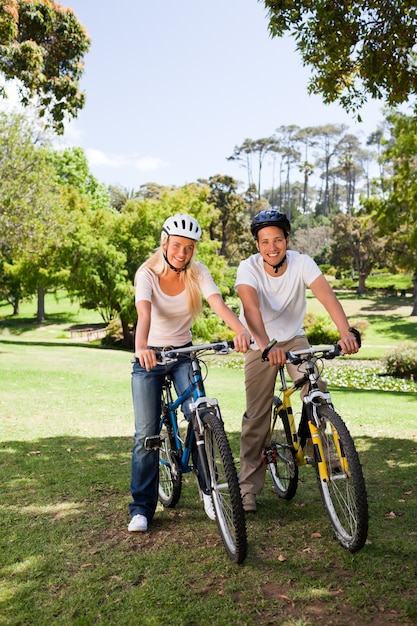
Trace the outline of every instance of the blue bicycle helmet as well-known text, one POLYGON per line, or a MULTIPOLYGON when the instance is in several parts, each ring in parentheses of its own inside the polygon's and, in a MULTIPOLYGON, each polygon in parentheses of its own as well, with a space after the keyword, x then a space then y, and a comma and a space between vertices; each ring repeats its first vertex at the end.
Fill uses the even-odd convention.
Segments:
POLYGON ((282 229, 286 237, 288 237, 291 230, 291 225, 286 215, 274 209, 266 209, 268 210, 263 210, 256 214, 252 220, 251 225, 251 232, 255 239, 257 238, 257 233, 263 228, 269 226, 276 226, 282 229))

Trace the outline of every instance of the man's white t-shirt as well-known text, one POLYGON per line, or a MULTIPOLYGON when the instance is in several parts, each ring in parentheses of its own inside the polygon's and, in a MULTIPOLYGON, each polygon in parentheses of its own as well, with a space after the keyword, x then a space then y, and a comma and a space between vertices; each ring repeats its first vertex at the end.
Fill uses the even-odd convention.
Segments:
MULTIPOLYGON (((240 263, 234 287, 241 285, 247 285, 254 288, 258 295, 261 313, 267 335, 271 339, 275 338, 279 342, 289 340, 296 336, 305 335, 303 328, 304 318, 306 310, 306 288, 317 278, 321 275, 321 271, 313 259, 307 255, 287 249, 287 269, 281 276, 271 276, 265 271, 263 259, 259 253, 253 255, 240 263)), ((244 316, 243 307, 241 307, 240 320, 248 327, 244 316)), ((252 348, 257 349, 256 343, 252 348)))
MULTIPOLYGON (((191 330, 192 318, 188 308, 186 290, 175 296, 167 295, 161 290, 158 277, 148 268, 143 268, 136 274, 136 284, 135 303, 142 300, 151 302, 151 321, 148 339, 148 346, 162 347, 171 345, 177 347, 187 344, 192 340, 191 330)), ((213 294, 220 294, 219 290, 206 266, 200 262, 196 262, 199 278, 200 289, 206 299, 213 294)))

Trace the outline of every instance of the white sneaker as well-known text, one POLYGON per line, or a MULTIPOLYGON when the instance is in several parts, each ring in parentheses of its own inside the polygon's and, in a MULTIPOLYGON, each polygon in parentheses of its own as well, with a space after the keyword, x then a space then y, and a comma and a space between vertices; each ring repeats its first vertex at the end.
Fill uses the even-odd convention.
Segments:
POLYGON ((211 495, 206 494, 202 493, 203 497, 204 508, 206 515, 210 518, 208 519, 215 520, 216 518, 213 503, 211 495))
POLYGON ((146 517, 141 514, 137 514, 132 517, 132 518, 128 526, 128 531, 133 532, 142 532, 147 531, 148 525, 148 521, 146 517))

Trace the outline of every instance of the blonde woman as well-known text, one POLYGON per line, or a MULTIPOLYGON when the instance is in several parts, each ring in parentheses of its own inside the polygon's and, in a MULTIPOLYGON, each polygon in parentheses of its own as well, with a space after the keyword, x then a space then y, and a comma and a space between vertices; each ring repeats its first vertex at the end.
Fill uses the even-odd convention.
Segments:
MULTIPOLYGON (((129 508, 131 518, 128 531, 146 531, 155 514, 158 496, 158 481, 159 471, 157 450, 146 450, 144 444, 146 437, 154 435, 158 432, 161 402, 162 382, 168 368, 178 393, 184 390, 189 383, 189 360, 185 357, 166 367, 157 366, 155 351, 167 346, 180 347, 192 344, 191 328, 193 320, 201 313, 203 295, 212 309, 236 334, 234 341, 236 350, 246 353, 250 343, 250 336, 246 328, 224 302, 219 290, 206 266, 195 260, 196 246, 201 237, 201 229, 197 221, 191 216, 178 214, 166 219, 162 229, 160 247, 138 270, 135 277, 135 299, 138 316, 135 338, 135 354, 137 361, 133 366, 132 379, 132 392, 135 420, 135 429, 130 490, 132 498, 129 508)), ((210 496, 204 493, 202 484, 204 507, 209 518, 214 520, 214 512, 210 496)), ((187 416, 188 406, 184 403, 182 409, 187 416)))

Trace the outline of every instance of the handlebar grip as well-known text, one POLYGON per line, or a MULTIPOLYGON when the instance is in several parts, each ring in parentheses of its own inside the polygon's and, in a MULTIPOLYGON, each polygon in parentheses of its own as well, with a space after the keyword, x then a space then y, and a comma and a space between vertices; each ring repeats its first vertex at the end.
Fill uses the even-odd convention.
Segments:
POLYGON ((287 351, 286 354, 286 362, 295 365, 297 365, 303 362, 303 360, 299 355, 295 355, 293 352, 289 351, 287 351))
POLYGON ((358 347, 361 348, 361 335, 359 331, 355 328, 354 327, 350 327, 349 326, 348 331, 354 335, 358 344, 358 347))
POLYGON ((339 356, 343 354, 343 351, 341 347, 337 342, 334 347, 335 356, 339 356))
POLYGON ((341 347, 337 342, 333 347, 332 351, 329 351, 325 353, 323 353, 322 358, 329 360, 330 360, 338 356, 339 356, 343 355, 343 351, 341 347))

